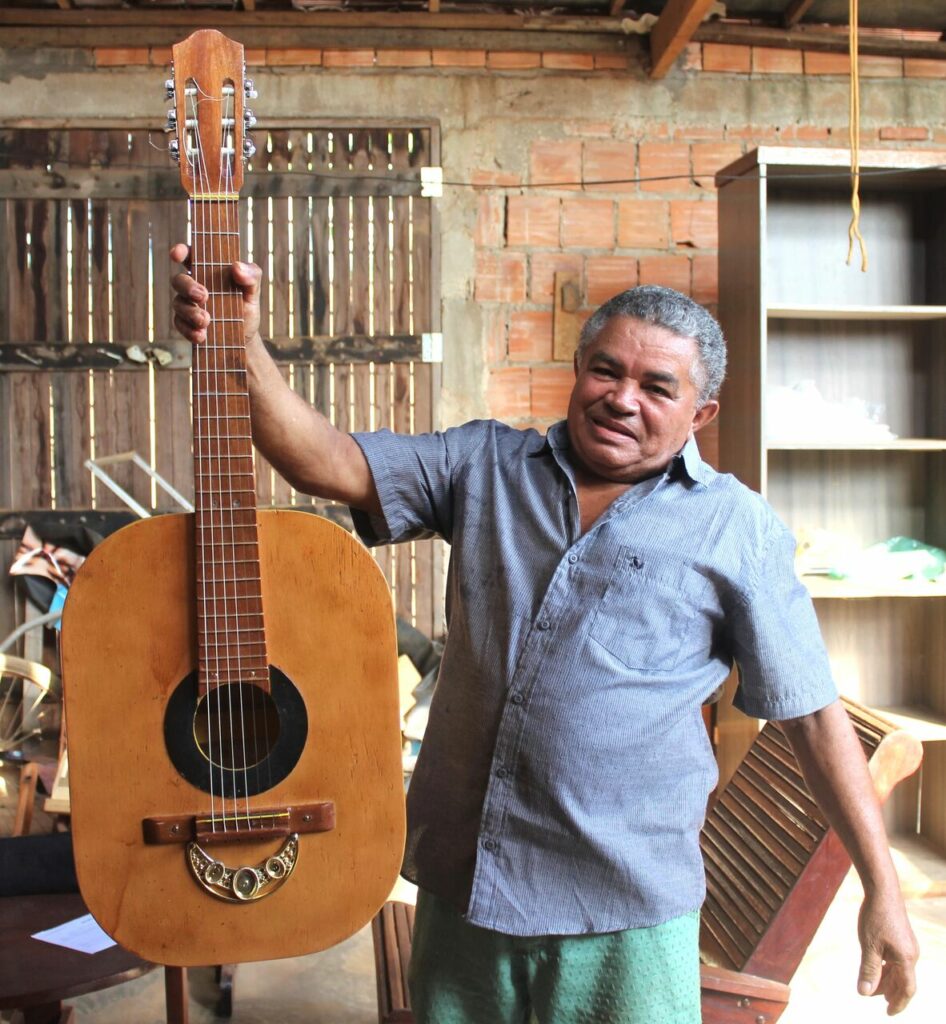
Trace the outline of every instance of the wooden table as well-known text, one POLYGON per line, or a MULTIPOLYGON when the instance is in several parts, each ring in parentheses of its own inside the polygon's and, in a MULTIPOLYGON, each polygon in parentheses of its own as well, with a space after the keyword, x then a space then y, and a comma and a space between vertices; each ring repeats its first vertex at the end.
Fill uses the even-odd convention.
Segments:
POLYGON ((138 977, 155 969, 155 965, 140 959, 117 945, 95 954, 86 954, 31 938, 33 933, 85 915, 87 910, 79 894, 23 896, 0 898, 0 1009, 18 1009, 23 1011, 25 1024, 68 1024, 73 1015, 72 1008, 62 1006, 62 1000, 110 987, 138 977))

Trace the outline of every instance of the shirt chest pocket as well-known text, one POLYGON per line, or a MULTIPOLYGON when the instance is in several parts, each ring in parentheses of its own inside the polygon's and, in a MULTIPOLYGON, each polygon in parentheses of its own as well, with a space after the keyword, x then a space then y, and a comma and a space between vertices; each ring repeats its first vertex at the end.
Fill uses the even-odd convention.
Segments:
POLYGON ((684 657, 703 645, 709 647, 708 638, 702 637, 702 616, 697 614, 704 603, 709 584, 707 580, 693 569, 679 565, 651 565, 652 559, 627 547, 622 547, 588 630, 590 637, 614 657, 630 668, 652 671, 672 671, 684 657))

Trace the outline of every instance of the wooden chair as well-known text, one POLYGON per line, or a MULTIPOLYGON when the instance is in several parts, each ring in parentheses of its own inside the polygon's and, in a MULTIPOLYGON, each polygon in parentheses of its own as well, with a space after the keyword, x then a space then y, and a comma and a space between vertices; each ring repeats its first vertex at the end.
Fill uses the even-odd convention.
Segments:
MULTIPOLYGON (((849 868, 850 859, 811 796, 780 724, 771 722, 764 726, 738 769, 710 809, 700 838, 707 878, 707 896, 701 915, 701 984, 703 1024, 774 1024, 788 1005, 790 981, 849 868)), ((413 924, 413 906, 389 901, 372 922, 380 1024, 413 1022, 407 979, 413 924)), ((845 700, 851 721, 864 749, 879 798, 884 800, 895 785, 918 769, 923 750, 919 741, 861 706, 845 700)))

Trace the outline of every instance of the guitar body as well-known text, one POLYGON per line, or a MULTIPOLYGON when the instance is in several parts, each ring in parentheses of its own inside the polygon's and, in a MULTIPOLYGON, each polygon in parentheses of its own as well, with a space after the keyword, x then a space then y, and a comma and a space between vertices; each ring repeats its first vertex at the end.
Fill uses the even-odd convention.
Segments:
MULTIPOLYGON (((76 866, 83 898, 99 924, 122 945, 154 963, 187 966, 295 956, 325 948, 351 935, 371 919, 390 892, 400 865, 405 825, 398 708, 395 628, 390 594, 380 569, 365 549, 346 531, 312 514, 290 511, 257 512, 260 572, 269 660, 290 683, 294 723, 305 722, 303 740, 274 786, 233 802, 249 811, 330 801, 334 808, 334 827, 299 836, 296 867, 277 890, 256 901, 226 901, 204 891, 188 868, 185 843, 147 843, 142 836, 144 819, 207 814, 213 796, 185 779, 171 757, 165 736, 169 703, 175 693, 198 700, 195 679, 197 649, 194 515, 165 515, 134 523, 108 538, 87 558, 70 591, 63 614, 62 661, 70 758, 70 785, 76 866)), ((230 866, 267 863, 281 840, 253 838, 207 848, 230 866)))

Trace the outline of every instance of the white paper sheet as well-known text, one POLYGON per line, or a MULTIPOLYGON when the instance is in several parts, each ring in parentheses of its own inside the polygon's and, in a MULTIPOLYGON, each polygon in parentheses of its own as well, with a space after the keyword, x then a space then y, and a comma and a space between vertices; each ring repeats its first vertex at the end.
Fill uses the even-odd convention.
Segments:
POLYGON ((58 926, 36 933, 32 937, 39 940, 90 954, 102 951, 116 944, 97 924, 90 913, 81 917, 64 923, 58 926))

